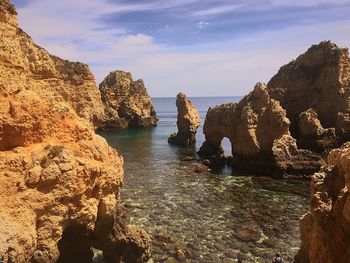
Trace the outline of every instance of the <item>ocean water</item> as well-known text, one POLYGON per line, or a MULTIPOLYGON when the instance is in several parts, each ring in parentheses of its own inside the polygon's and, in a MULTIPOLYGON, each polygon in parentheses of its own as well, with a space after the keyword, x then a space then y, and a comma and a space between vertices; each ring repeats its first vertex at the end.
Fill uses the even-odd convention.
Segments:
MULTIPOLYGON (((128 209, 127 214, 130 225, 142 226, 149 234, 153 241, 153 262, 237 262, 239 257, 245 262, 270 262, 276 252, 281 252, 287 262, 292 262, 300 244, 299 237, 299 219, 308 209, 309 183, 304 181, 294 181, 276 180, 264 177, 243 176, 232 174, 229 167, 210 173, 199 172, 195 170, 196 162, 182 161, 185 156, 193 156, 204 140, 201 126, 197 133, 197 143, 195 147, 183 148, 172 146, 167 143, 168 136, 177 130, 176 125, 177 112, 174 98, 154 98, 153 102, 159 118, 158 127, 154 128, 101 133, 108 141, 125 159, 125 184, 122 190, 122 199, 128 209)), ((203 123, 208 107, 227 102, 237 102, 239 97, 225 97, 221 98, 191 98, 200 113, 203 123)), ((231 146, 227 140, 222 142, 226 153, 230 153, 231 146)))

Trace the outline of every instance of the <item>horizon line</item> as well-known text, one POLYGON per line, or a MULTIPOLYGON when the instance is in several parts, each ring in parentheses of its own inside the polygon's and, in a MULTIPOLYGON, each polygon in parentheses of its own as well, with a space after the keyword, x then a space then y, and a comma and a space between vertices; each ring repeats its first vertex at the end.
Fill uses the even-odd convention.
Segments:
MULTIPOLYGON (((236 98, 243 97, 246 95, 234 95, 230 96, 186 96, 189 98, 236 98)), ((151 96, 151 99, 156 98, 154 99, 159 98, 176 98, 176 96, 151 96)))

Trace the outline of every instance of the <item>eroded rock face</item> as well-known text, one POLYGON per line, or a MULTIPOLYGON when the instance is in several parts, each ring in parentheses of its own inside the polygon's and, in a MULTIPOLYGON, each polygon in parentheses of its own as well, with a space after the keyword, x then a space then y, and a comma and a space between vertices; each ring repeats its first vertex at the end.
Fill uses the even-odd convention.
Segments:
MULTIPOLYGON (((299 145, 299 137, 303 136, 306 127, 300 127, 304 122, 305 118, 305 114, 301 114, 311 109, 314 111, 313 122, 317 122, 325 128, 334 128, 339 141, 333 140, 332 142, 329 135, 325 143, 325 148, 336 147, 338 143, 344 142, 350 139, 350 62, 348 49, 339 48, 334 44, 328 41, 324 41, 317 45, 312 46, 308 51, 297 58, 297 59, 282 67, 279 71, 270 81, 267 85, 271 98, 277 100, 286 111, 288 117, 291 122, 291 133, 293 137, 297 139, 299 145)), ((316 136, 315 140, 319 139, 319 134, 314 131, 316 136)), ((318 147, 322 146, 322 141, 318 141, 318 147)), ((300 146, 308 147, 302 143, 300 146)))
MULTIPOLYGON (((19 78, 24 84, 26 74, 36 81, 36 85, 29 88, 34 91, 43 96, 48 92, 46 83, 50 82, 51 88, 49 92, 55 97, 58 102, 66 102, 70 104, 79 116, 95 124, 103 116, 103 105, 94 78, 87 65, 77 62, 75 63, 67 61, 51 55, 43 49, 37 46, 28 35, 18 28, 15 10, 7 0, 1 2, 1 24, 2 34, 0 59, 7 68, 13 67, 10 74, 22 73, 15 75, 17 81, 19 78)), ((11 87, 7 84, 7 88, 14 92, 27 89, 30 83, 21 86, 13 84, 11 87)), ((8 75, 8 79, 15 79, 12 75, 8 75)))
POLYGON ((332 151, 327 158, 327 165, 322 168, 322 170, 314 175, 311 184, 311 190, 310 209, 308 213, 302 217, 300 222, 302 245, 295 259, 296 263, 321 263, 348 262, 350 257, 350 197, 349 193, 350 183, 350 144, 348 143, 340 148, 332 151))
POLYGON ((201 122, 199 114, 197 110, 193 104, 191 100, 189 100, 185 94, 181 93, 177 94, 176 104, 178 113, 177 117, 177 121, 178 131, 177 133, 171 135, 168 140, 170 144, 176 144, 182 146, 187 146, 191 145, 195 143, 195 136, 198 128, 201 122))
POLYGON ((310 149, 316 152, 321 152, 324 150, 328 150, 334 148, 337 144, 337 140, 335 130, 335 128, 329 128, 325 129, 322 125, 319 120, 318 115, 314 109, 309 109, 299 114, 299 133, 298 144, 301 148, 306 149, 310 149))
POLYGON ((324 162, 317 156, 308 151, 302 151, 298 150, 295 140, 290 136, 289 129, 290 122, 286 116, 286 112, 280 105, 278 101, 271 99, 265 85, 259 82, 250 94, 246 96, 237 104, 230 103, 217 106, 213 108, 209 108, 204 125, 204 132, 206 139, 198 154, 203 157, 213 159, 217 164, 217 160, 223 157, 223 152, 221 146, 221 142, 224 137, 228 138, 232 144, 233 168, 239 170, 260 175, 280 176, 284 174, 291 174, 308 175, 318 170, 324 162))
POLYGON ((103 101, 106 107, 106 113, 107 115, 103 123, 100 128, 105 130, 132 127, 139 127, 143 128, 148 127, 152 127, 157 125, 157 117, 151 99, 148 94, 143 81, 141 80, 134 81, 130 73, 121 71, 114 71, 109 74, 99 86, 103 101))
POLYGON ((100 95, 96 87, 93 76, 86 65, 66 61, 50 55, 43 49, 35 45, 29 36, 18 28, 15 8, 8 0, 2 0, 0 4, 0 27, 2 34, 0 41, 0 221, 0 255, 4 255, 7 262, 80 262, 91 262, 91 246, 99 249, 109 256, 116 262, 122 259, 127 262, 137 262, 128 258, 134 254, 140 262, 149 257, 149 243, 147 235, 142 231, 129 229, 121 222, 117 211, 119 207, 119 192, 123 179, 123 159, 100 137, 94 133, 95 120, 100 118, 103 111, 100 95))

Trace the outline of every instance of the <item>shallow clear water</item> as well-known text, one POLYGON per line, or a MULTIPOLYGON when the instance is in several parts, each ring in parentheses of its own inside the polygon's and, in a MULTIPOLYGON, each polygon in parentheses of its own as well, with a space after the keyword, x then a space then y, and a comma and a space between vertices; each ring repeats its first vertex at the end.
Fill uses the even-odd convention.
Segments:
MULTIPOLYGON (((199 173, 195 171, 195 162, 182 161, 184 156, 195 156, 195 148, 184 149, 168 145, 167 139, 170 134, 176 131, 176 114, 175 99, 159 98, 153 100, 159 119, 159 124, 157 128, 116 132, 105 132, 100 134, 125 158, 125 184, 122 190, 122 198, 127 207, 130 224, 144 227, 153 240, 154 262, 177 262, 184 256, 186 262, 235 262, 239 256, 246 262, 270 262, 275 252, 281 251, 286 261, 291 263, 299 245, 299 236, 298 219, 307 211, 308 201, 308 182, 275 180, 269 178, 233 175, 228 167, 215 173, 199 173)), ((239 100, 234 98, 192 98, 199 111, 203 120, 209 106, 231 101, 239 100)), ((200 127, 197 137, 197 150, 203 142, 202 127, 200 127)), ((225 151, 230 152, 230 145, 225 143, 225 151)))

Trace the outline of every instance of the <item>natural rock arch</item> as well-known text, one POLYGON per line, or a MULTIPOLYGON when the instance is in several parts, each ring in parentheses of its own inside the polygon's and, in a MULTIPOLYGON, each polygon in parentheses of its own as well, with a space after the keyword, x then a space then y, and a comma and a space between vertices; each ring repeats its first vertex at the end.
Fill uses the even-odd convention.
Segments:
POLYGON ((200 156, 215 160, 222 155, 221 141, 225 137, 229 138, 232 144, 233 164, 236 169, 259 174, 281 176, 281 170, 286 170, 290 173, 298 171, 302 173, 310 174, 310 166, 312 171, 317 171, 324 161, 307 151, 303 151, 303 157, 297 148, 295 140, 290 136, 289 129, 290 122, 286 116, 285 110, 280 106, 279 102, 271 99, 265 85, 259 82, 254 88, 254 90, 246 96, 238 103, 230 103, 217 106, 213 108, 209 108, 204 125, 204 132, 206 140, 198 152, 200 156))

